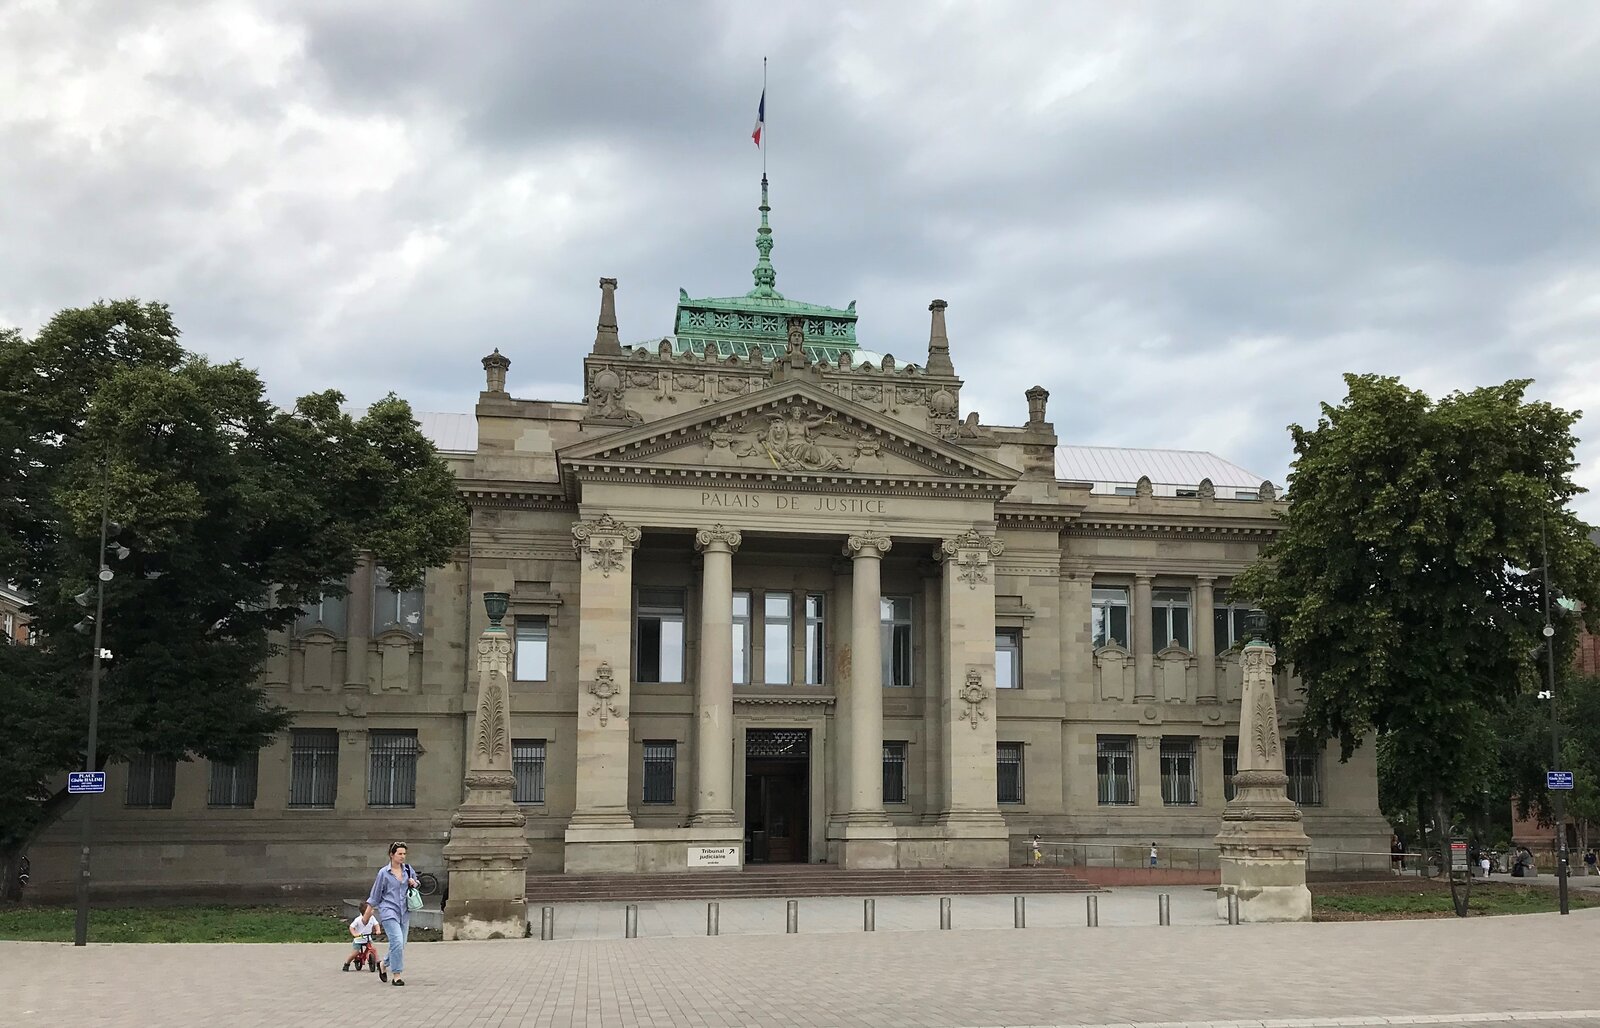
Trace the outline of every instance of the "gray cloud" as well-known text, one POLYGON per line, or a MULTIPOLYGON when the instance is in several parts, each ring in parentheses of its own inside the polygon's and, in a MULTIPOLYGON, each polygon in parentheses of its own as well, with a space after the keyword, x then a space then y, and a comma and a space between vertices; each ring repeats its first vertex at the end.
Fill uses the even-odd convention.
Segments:
MULTIPOLYGON (((1374 4, 1128 8, 1094 4, 652 5, 325 2, 290 6, 242 1, 216 4, 13 3, 0 16, 0 321, 31 330, 58 308, 125 293, 172 302, 192 347, 259 366, 279 399, 334 385, 362 403, 393 388, 423 409, 468 410, 482 379, 476 359, 496 345, 512 357, 511 386, 521 394, 575 399, 602 275, 617 275, 623 337, 643 340, 669 331, 677 287, 716 296, 748 289, 760 159, 748 141, 763 53, 773 58, 768 127, 780 290, 822 304, 859 300, 864 345, 921 360, 929 298, 948 298, 955 362, 986 422, 1020 422, 1026 386, 1047 385, 1059 433, 1074 443, 1211 449, 1282 483, 1291 454, 1283 427, 1342 395, 1341 371, 1383 371, 1436 393, 1530 375, 1537 395, 1580 409, 1600 403, 1600 147, 1592 98, 1600 93, 1600 16, 1564 5, 1374 4)), ((1582 481, 1600 489, 1600 445, 1584 442, 1582 481)), ((1600 498, 1587 496, 1581 510, 1600 522, 1600 498)))

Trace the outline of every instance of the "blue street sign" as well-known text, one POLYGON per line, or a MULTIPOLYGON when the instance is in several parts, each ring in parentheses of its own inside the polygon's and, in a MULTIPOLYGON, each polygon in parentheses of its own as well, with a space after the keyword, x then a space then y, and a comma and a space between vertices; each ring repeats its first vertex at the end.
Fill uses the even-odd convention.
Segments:
POLYGON ((1547 790, 1572 790, 1574 786, 1574 779, 1573 772, 1567 771, 1547 771, 1547 790))
POLYGON ((105 771, 84 771, 82 772, 69 772, 68 792, 73 794, 86 793, 105 793, 105 771))

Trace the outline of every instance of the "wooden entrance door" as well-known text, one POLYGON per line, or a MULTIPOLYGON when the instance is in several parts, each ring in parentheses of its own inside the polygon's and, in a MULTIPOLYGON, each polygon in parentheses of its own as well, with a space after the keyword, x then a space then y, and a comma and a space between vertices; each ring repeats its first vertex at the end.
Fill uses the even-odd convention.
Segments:
POLYGON ((748 861, 752 863, 804 863, 809 859, 809 732, 805 730, 749 730, 747 734, 745 827, 748 861))

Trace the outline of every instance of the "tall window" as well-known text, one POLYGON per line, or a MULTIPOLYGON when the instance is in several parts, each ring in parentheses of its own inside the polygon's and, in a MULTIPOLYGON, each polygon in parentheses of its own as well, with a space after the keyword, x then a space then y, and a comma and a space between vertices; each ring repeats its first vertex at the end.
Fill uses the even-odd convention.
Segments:
POLYGON ((415 807, 415 799, 418 746, 416 730, 370 730, 369 735, 369 788, 368 805, 375 807, 415 807))
POLYGON ((324 593, 317 602, 304 608, 296 621, 295 630, 297 636, 313 628, 320 628, 342 637, 346 631, 346 598, 342 596, 334 596, 324 593))
POLYGON ((289 807, 294 808, 331 808, 335 803, 338 772, 338 737, 335 728, 292 729, 291 738, 291 773, 289 807))
POLYGON ((750 682, 751 599, 751 594, 747 591, 735 591, 732 596, 732 669, 733 683, 743 685, 750 682))
POLYGON ((259 752, 252 752, 233 762, 212 761, 210 765, 210 780, 208 794, 208 806, 215 807, 253 808, 257 792, 259 752))
POLYGON ((545 802, 545 740, 514 740, 512 744, 512 767, 514 780, 513 802, 525 804, 537 804, 545 802))
POLYGON ((1023 746, 1022 742, 997 742, 996 747, 997 801, 1001 803, 1022 803, 1024 799, 1023 746))
POLYGON ((125 799, 126 807, 170 809, 174 793, 175 779, 175 761, 171 758, 147 755, 139 755, 129 761, 125 799))
POLYGON ((1097 587, 1092 589, 1092 631, 1093 645, 1096 649, 1114 643, 1129 650, 1129 606, 1128 589, 1124 587, 1097 587))
POLYGON ((423 587, 421 583, 409 590, 400 590, 390 587, 388 570, 379 567, 374 573, 373 630, 375 634, 397 627, 414 635, 420 635, 423 621, 423 587))
POLYGON ((1235 603, 1225 597, 1213 607, 1213 617, 1216 653, 1221 654, 1237 644, 1246 641, 1245 618, 1250 608, 1246 605, 1235 603))
POLYGON ((1290 737, 1284 740, 1285 766, 1287 777, 1287 797, 1300 806, 1317 806, 1321 804, 1320 764, 1318 751, 1314 748, 1302 746, 1298 738, 1290 737))
POLYGON ((685 616, 683 591, 672 589, 640 589, 639 594, 639 610, 636 627, 637 649, 635 680, 642 683, 681 683, 684 679, 685 616))
POLYGON ((764 684, 772 685, 786 685, 791 683, 793 619, 792 615, 793 595, 786 592, 767 592, 763 598, 764 684))
POLYGON ((1239 741, 1237 737, 1226 737, 1223 743, 1223 760, 1224 794, 1225 800, 1231 801, 1236 795, 1235 777, 1238 772, 1239 748, 1239 741))
POLYGON ((676 741, 645 741, 643 745, 643 802, 647 804, 673 804, 675 795, 676 741))
POLYGON ((825 683, 825 598, 823 594, 812 593, 806 595, 805 606, 805 685, 821 685, 825 683))
POLYGON ((1190 615, 1190 592, 1185 589, 1160 588, 1152 590, 1152 642, 1154 651, 1158 652, 1171 644, 1191 650, 1190 615))
POLYGON ((883 682, 884 686, 909 687, 913 684, 912 665, 912 599, 904 596, 885 596, 880 600, 881 648, 883 682))
POLYGON ((1195 805, 1198 801, 1196 782, 1196 747, 1194 738, 1162 738, 1160 746, 1161 783, 1163 803, 1167 805, 1195 805))
POLYGON ((996 669, 996 688, 1021 688, 1021 629, 997 629, 995 635, 996 669))
POLYGON ((1135 795, 1134 776, 1134 739, 1127 736, 1099 736, 1097 740, 1097 764, 1098 802, 1102 805, 1118 805, 1133 804, 1135 795))
POLYGON ((883 802, 888 803, 906 803, 907 742, 903 741, 883 741, 883 802))
POLYGON ((515 621, 515 650, 514 673, 516 681, 546 682, 548 675, 549 627, 547 617, 519 618, 515 621))

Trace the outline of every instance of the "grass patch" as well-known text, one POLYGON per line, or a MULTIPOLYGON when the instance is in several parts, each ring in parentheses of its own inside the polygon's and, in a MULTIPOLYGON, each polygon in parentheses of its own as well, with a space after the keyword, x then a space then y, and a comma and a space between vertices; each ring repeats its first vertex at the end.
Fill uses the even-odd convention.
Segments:
MULTIPOLYGON (((231 906, 93 908, 90 913, 89 940, 94 943, 271 943, 348 941, 347 919, 339 907, 231 906)), ((70 942, 73 937, 75 909, 67 906, 0 906, 0 940, 70 942)), ((416 941, 423 933, 413 930, 409 938, 416 941)))
MULTIPOLYGON (((1316 920, 1366 920, 1422 918, 1455 916, 1448 883, 1411 879, 1403 881, 1321 886, 1313 889, 1313 915, 1316 920)), ((1469 906, 1469 916, 1480 916, 1554 912, 1558 910, 1558 896, 1554 888, 1493 883, 1473 885, 1469 906)), ((1600 897, 1584 891, 1571 890, 1569 904, 1573 910, 1600 906, 1600 897)))

